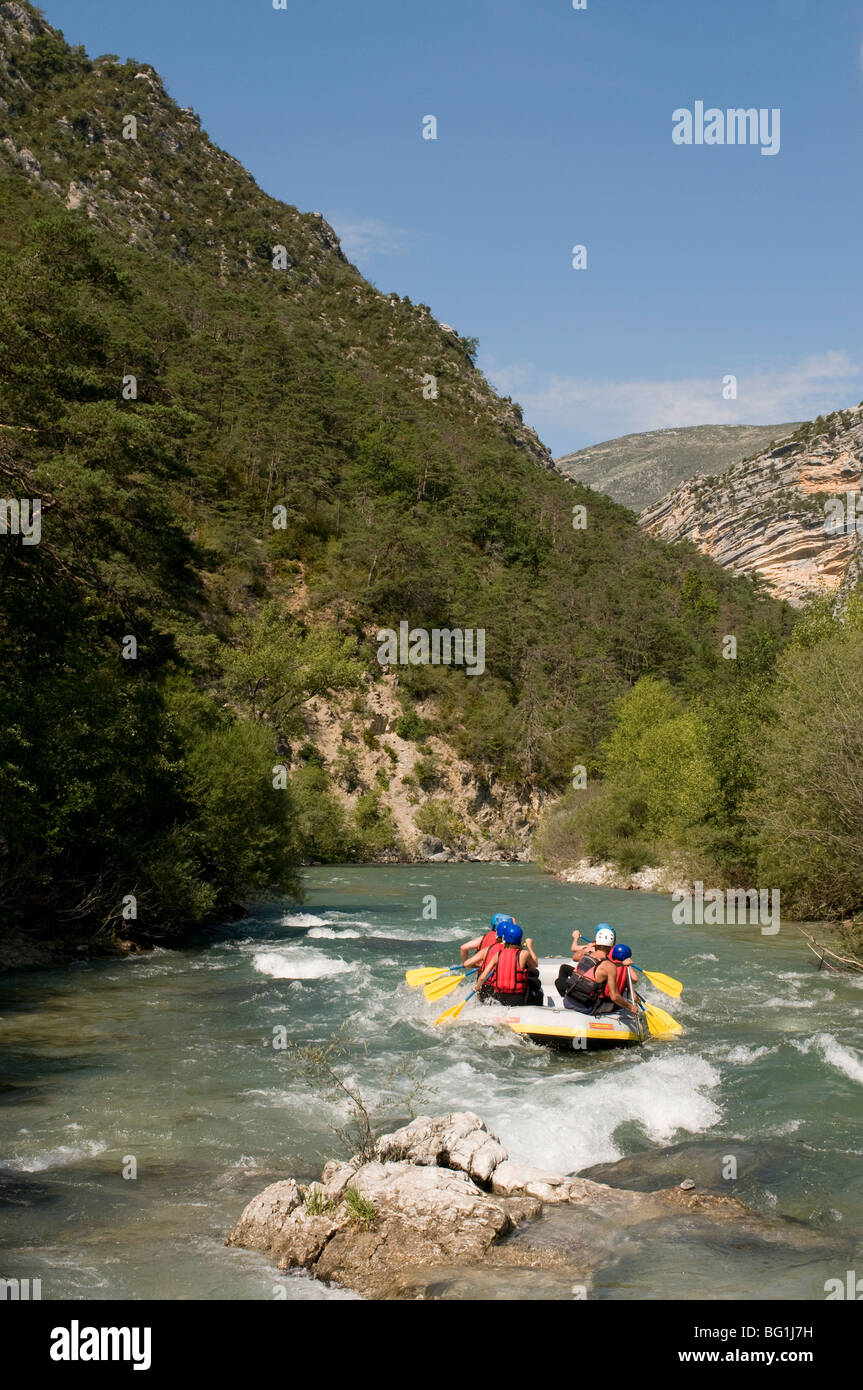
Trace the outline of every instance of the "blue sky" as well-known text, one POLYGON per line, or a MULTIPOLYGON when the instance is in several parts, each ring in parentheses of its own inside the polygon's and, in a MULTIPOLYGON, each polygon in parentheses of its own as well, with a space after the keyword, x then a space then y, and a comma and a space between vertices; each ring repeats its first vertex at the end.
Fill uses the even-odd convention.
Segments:
POLYGON ((196 108, 209 137, 240 159, 266 191, 306 211, 321 211, 341 236, 346 252, 377 287, 429 304, 437 317, 480 341, 479 363, 499 390, 513 395, 555 455, 627 432, 696 423, 775 423, 812 416, 863 400, 861 229, 863 225, 863 0, 588 0, 585 11, 561 0, 289 0, 284 12, 261 0, 44 0, 44 15, 93 56, 108 52, 153 63, 178 103, 196 108), (674 145, 671 113, 700 101, 716 107, 780 108, 781 147, 777 156, 762 155, 758 146, 674 145), (587 269, 572 269, 572 246, 587 246, 587 269), (421 138, 425 115, 437 116, 438 139, 421 138), (723 400, 722 382, 737 377, 737 400, 723 400))

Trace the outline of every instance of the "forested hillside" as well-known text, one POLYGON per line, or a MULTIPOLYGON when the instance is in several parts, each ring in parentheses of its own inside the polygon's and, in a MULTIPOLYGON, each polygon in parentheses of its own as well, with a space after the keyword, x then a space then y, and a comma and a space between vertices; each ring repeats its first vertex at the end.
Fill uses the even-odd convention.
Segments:
MULTIPOLYGON (((41 538, 31 545, 10 527, 0 538, 2 647, 2 909, 7 933, 35 927, 57 939, 148 938, 223 914, 254 893, 295 888, 302 860, 404 853, 387 808, 387 783, 357 788, 349 808, 335 792, 345 774, 309 740, 308 702, 343 694, 349 714, 345 740, 367 739, 368 693, 388 681, 402 707, 400 737, 420 742, 434 732, 470 765, 478 795, 501 789, 561 791, 577 762, 594 769, 615 701, 643 674, 666 680, 682 700, 742 698, 787 638, 789 613, 687 546, 673 549, 643 533, 615 502, 561 479, 515 403, 497 398, 474 365, 476 343, 438 324, 426 306, 374 290, 345 259, 325 222, 271 199, 170 100, 152 69, 72 48, 25 3, 0 3, 0 58, 0 465, 5 499, 41 499, 41 538), (486 672, 472 677, 458 667, 406 666, 385 675, 376 658, 378 628, 412 626, 486 630, 486 672), (723 660, 722 638, 737 635, 739 659, 723 660)), ((435 794, 430 772, 417 805, 435 794)))

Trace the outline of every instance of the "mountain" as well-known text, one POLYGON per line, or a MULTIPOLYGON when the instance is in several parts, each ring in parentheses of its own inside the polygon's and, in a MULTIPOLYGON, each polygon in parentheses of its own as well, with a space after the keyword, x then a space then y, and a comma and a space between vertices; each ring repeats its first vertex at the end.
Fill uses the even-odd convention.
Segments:
POLYGON ((375 290, 346 259, 327 222, 272 198, 171 99, 151 66, 73 47, 24 0, 0 0, 0 466, 7 528, 0 536, 0 901, 8 931, 34 928, 67 942, 147 940, 220 916, 251 896, 297 889, 301 862, 524 853, 541 804, 567 784, 577 762, 593 768, 617 698, 645 673, 667 680, 685 698, 746 683, 748 662, 722 660, 721 635, 737 632, 744 654, 783 645, 789 613, 693 550, 684 554, 644 533, 624 508, 563 478, 512 400, 498 398, 475 365, 476 342, 435 321, 428 306, 375 290), (482 666, 423 662, 382 665, 382 632, 405 624, 409 632, 461 631, 485 646, 482 666), (29 524, 41 502, 41 535, 29 524))
POLYGON ((860 540, 855 509, 848 513, 845 494, 860 492, 863 484, 863 403, 856 408, 830 414, 798 429, 788 440, 732 467, 721 476, 699 476, 684 483, 642 514, 643 527, 670 542, 689 541, 732 572, 759 577, 771 593, 797 605, 814 592, 853 586, 858 577, 860 540))
POLYGON ((794 424, 770 426, 708 425, 657 430, 624 436, 557 458, 555 465, 564 475, 611 497, 637 513, 650 506, 687 478, 702 472, 721 474, 743 458, 791 434, 798 426, 794 424))

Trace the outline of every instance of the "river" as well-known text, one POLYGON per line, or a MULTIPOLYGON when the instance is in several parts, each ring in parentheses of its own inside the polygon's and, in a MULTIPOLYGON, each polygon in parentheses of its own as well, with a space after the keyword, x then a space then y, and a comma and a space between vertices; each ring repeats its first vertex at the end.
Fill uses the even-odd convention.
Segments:
MULTIPOLYGON (((709 1297, 823 1299, 826 1279, 844 1276, 863 1231, 863 1058, 859 1042, 863 979, 817 973, 814 959, 793 925, 767 937, 756 927, 675 926, 668 897, 560 883, 529 865, 457 865, 316 868, 305 872, 307 900, 300 908, 276 904, 224 929, 209 945, 0 975, 0 1046, 3 1058, 0 1157, 0 1276, 42 1280, 42 1298, 299 1299, 351 1297, 296 1274, 280 1274, 264 1257, 223 1246, 224 1235, 250 1197, 279 1176, 311 1179, 338 1147, 331 1129, 344 1119, 336 1104, 311 1094, 289 1052, 272 1045, 282 1025, 293 1042, 311 1045, 346 1029, 349 1070, 390 1129, 408 1117, 401 1102, 418 1061, 425 1070, 424 1114, 470 1107, 482 1116, 515 1158, 599 1177, 620 1187, 656 1188, 688 1178, 737 1196, 763 1214, 793 1217, 824 1237, 823 1248, 778 1252, 752 1240, 680 1240, 672 1230, 620 1238, 590 1296, 626 1299, 709 1297), (480 931, 495 910, 513 913, 545 954, 567 953, 571 929, 611 922, 642 965, 681 978, 686 990, 676 1002, 647 989, 686 1029, 681 1039, 617 1054, 556 1054, 485 1027, 433 1028, 436 1007, 401 982, 408 966, 451 963, 458 942, 480 931)), ((546 1296, 566 1297, 551 1281, 546 1296)))

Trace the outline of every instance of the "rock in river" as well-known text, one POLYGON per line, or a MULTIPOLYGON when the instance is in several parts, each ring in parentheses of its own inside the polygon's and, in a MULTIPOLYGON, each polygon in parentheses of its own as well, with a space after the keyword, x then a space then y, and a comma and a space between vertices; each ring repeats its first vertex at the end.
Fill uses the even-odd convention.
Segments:
POLYGON ((515 1277, 526 1297, 541 1297, 575 1279, 586 1285, 624 1232, 674 1225, 678 1239, 690 1228, 706 1239, 719 1229, 759 1229, 760 1238, 783 1244, 788 1236, 781 1223, 760 1218, 736 1198, 678 1188, 649 1193, 613 1189, 605 1184, 512 1161, 498 1139, 473 1112, 460 1112, 434 1118, 422 1117, 377 1141, 373 1154, 326 1163, 320 1182, 302 1188, 292 1179, 271 1184, 247 1205, 225 1243, 266 1253, 283 1269, 299 1268, 374 1298, 461 1297, 473 1270, 487 1297, 503 1296, 515 1277), (553 1211, 563 1217, 568 1210, 573 1217, 549 1222, 553 1211))

